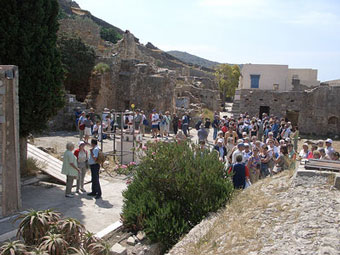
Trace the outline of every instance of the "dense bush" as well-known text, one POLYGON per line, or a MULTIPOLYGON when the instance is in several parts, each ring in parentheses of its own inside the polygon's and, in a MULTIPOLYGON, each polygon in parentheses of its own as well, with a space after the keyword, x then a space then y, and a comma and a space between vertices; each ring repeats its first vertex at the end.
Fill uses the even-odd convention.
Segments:
POLYGON ((106 28, 102 27, 100 33, 101 38, 104 40, 114 43, 114 44, 118 42, 122 37, 114 28, 106 28))
POLYGON ((122 218, 124 225, 128 228, 135 231, 142 230, 146 232, 148 238, 153 242, 161 242, 167 249, 175 244, 182 235, 186 233, 206 216, 209 212, 213 212, 224 206, 226 202, 230 197, 233 189, 230 181, 225 175, 224 165, 218 161, 217 153, 206 151, 199 151, 197 147, 188 143, 155 143, 149 145, 141 162, 136 169, 136 173, 133 180, 126 191, 123 193, 124 199, 122 218))

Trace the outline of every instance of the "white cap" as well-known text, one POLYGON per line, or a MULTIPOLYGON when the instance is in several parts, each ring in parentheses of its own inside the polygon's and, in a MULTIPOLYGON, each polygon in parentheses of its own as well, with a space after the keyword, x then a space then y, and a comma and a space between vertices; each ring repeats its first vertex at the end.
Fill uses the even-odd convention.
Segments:
POLYGON ((223 143, 225 141, 221 138, 219 138, 217 142, 219 143, 223 143))
POLYGON ((82 145, 86 143, 84 141, 80 141, 79 144, 80 147, 82 145))
POLYGON ((325 142, 327 143, 331 143, 332 144, 333 143, 332 139, 328 138, 325 142))

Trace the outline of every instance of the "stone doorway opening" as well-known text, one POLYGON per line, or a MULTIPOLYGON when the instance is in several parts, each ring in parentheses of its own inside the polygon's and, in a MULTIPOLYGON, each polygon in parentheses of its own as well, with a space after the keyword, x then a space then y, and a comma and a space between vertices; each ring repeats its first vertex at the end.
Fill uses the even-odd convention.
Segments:
POLYGON ((268 116, 270 112, 270 107, 268 106, 260 106, 259 111, 259 118, 262 119, 263 112, 264 114, 265 112, 268 116))
POLYGON ((287 121, 290 121, 291 122, 293 126, 297 126, 298 125, 299 115, 299 111, 288 111, 287 109, 286 113, 286 117, 287 121))

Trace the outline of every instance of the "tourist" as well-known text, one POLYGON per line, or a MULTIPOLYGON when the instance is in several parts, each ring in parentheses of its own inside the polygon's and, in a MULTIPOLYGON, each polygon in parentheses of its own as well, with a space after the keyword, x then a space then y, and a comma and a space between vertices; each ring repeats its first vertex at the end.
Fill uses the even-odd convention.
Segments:
POLYGON ((178 131, 179 125, 179 118, 175 112, 173 115, 172 121, 172 125, 174 132, 174 133, 176 136, 178 131))
POLYGON ((309 154, 309 147, 307 143, 304 143, 302 147, 302 149, 299 154, 299 158, 302 159, 307 159, 309 154))
POLYGON ((257 137, 261 142, 263 137, 264 131, 263 124, 261 120, 258 120, 257 124, 258 128, 258 135, 257 137))
POLYGON ((78 173, 77 186, 76 193, 79 193, 80 191, 85 193, 86 191, 84 188, 84 183, 85 177, 88 167, 88 153, 85 149, 85 142, 81 141, 79 143, 79 148, 75 150, 74 155, 76 156, 77 160, 77 164, 80 171, 78 173))
POLYGON ((211 120, 208 118, 206 118, 205 121, 204 126, 208 134, 208 136, 209 136, 211 124, 211 120))
POLYGON ((135 130, 139 130, 142 123, 143 116, 142 115, 140 111, 140 110, 137 109, 136 112, 136 114, 134 118, 135 126, 135 130))
POLYGON ((65 197, 70 198, 74 197, 74 194, 70 191, 72 191, 73 183, 74 179, 76 179, 80 170, 77 165, 77 160, 73 153, 72 152, 74 149, 74 145, 72 142, 68 142, 66 146, 66 150, 64 153, 63 157, 62 174, 66 175, 66 184, 65 197))
POLYGON ((161 138, 163 138, 165 134, 166 122, 166 120, 165 115, 164 117, 162 113, 160 113, 159 116, 159 134, 161 138))
POLYGON ((283 130, 282 128, 281 137, 282 139, 286 139, 290 137, 291 131, 290 126, 287 124, 289 123, 285 124, 283 130))
POLYGON ((216 145, 219 139, 223 139, 224 138, 223 131, 218 131, 217 136, 217 137, 214 142, 215 146, 216 145))
POLYGON ((182 120, 182 129, 183 133, 187 138, 189 135, 188 131, 189 125, 189 117, 187 112, 183 115, 182 120))
POLYGON ((253 185, 255 183, 259 180, 261 164, 261 159, 259 155, 259 150, 256 146, 253 150, 253 153, 249 159, 247 164, 248 170, 249 168, 250 181, 253 185))
POLYGON ((325 141, 326 149, 325 147, 325 152, 330 159, 331 157, 333 152, 335 151, 333 147, 332 148, 332 143, 333 143, 332 139, 329 139, 329 138, 325 141))
POLYGON ((91 130, 93 124, 91 120, 90 119, 90 115, 88 114, 87 113, 86 118, 83 123, 84 123, 85 127, 84 134, 85 138, 85 142, 88 143, 88 140, 91 135, 92 135, 91 130))
POLYGON ((326 153, 324 148, 321 148, 319 151, 321 156, 320 159, 323 160, 330 160, 330 159, 326 153))
POLYGON ((264 144, 262 150, 260 154, 261 162, 260 177, 261 179, 266 177, 270 174, 269 169, 269 165, 268 165, 271 158, 269 155, 268 150, 268 146, 264 144))
POLYGON ((340 157, 339 152, 334 151, 331 156, 331 160, 338 161, 339 161, 339 155, 340 157))
POLYGON ((230 167, 228 173, 230 174, 232 173, 233 174, 232 179, 234 188, 237 189, 244 189, 246 185, 246 182, 249 182, 249 172, 248 167, 244 165, 243 161, 243 157, 240 155, 239 154, 236 158, 236 162, 230 167))
POLYGON ((91 175, 92 189, 91 193, 88 193, 88 196, 93 196, 97 199, 100 199, 102 195, 100 183, 99 179, 99 175, 100 165, 97 161, 99 154, 99 149, 97 145, 97 140, 93 139, 92 138, 91 143, 90 155, 89 158, 88 163, 90 167, 91 171, 91 175))
POLYGON ((89 117, 90 115, 90 120, 92 121, 91 132, 93 132, 93 126, 95 122, 96 124, 96 116, 94 110, 95 109, 91 107, 88 113, 89 117))
POLYGON ((170 135, 170 130, 171 116, 169 111, 166 111, 165 115, 166 121, 165 132, 167 137, 171 136, 170 135))
POLYGON ((317 147, 318 148, 316 144, 312 144, 311 149, 311 151, 309 153, 307 158, 309 159, 313 159, 314 157, 314 151, 317 151, 317 147))
POLYGON ((321 159, 321 154, 319 150, 315 150, 313 153, 313 159, 321 159))
POLYGON ((288 147, 288 154, 290 165, 289 164, 289 169, 291 169, 295 170, 296 168, 296 153, 294 149, 294 145, 292 144, 288 144, 287 149, 288 147))
POLYGON ((75 115, 76 123, 75 121, 76 127, 78 127, 78 125, 79 119, 82 113, 81 108, 80 107, 76 107, 75 111, 75 115))
POLYGON ((322 140, 318 140, 317 145, 318 148, 316 149, 319 150, 319 151, 324 148, 324 141, 322 140))
POLYGON ((152 134, 152 138, 156 138, 158 134, 159 124, 159 116, 156 111, 155 109, 154 109, 152 114, 151 114, 152 134))
POLYGON ((299 134, 299 130, 297 126, 296 126, 292 129, 292 134, 291 134, 293 141, 295 153, 298 149, 298 144, 299 134))
POLYGON ((218 152, 219 160, 223 162, 225 162, 225 158, 227 154, 226 148, 223 146, 224 140, 225 139, 222 138, 218 139, 217 143, 214 147, 214 151, 215 150, 218 152))
POLYGON ((228 137, 225 143, 225 145, 227 152, 227 156, 226 154, 227 160, 230 164, 232 160, 232 158, 231 157, 233 152, 234 144, 234 139, 232 137, 228 137))
POLYGON ((286 145, 282 145, 281 147, 280 145, 280 153, 278 157, 277 158, 273 158, 274 163, 275 161, 276 166, 274 170, 273 171, 275 174, 280 172, 289 168, 288 157, 288 150, 286 145))
POLYGON ((81 115, 79 119, 78 123, 77 127, 78 125, 79 135, 79 139, 82 140, 83 140, 85 127, 84 121, 86 120, 85 112, 83 111, 81 114, 81 115))
POLYGON ((208 133, 205 128, 203 124, 201 124, 200 128, 197 133, 198 137, 198 142, 200 143, 202 141, 206 142, 208 137, 208 133))
POLYGON ((99 137, 98 136, 98 130, 100 125, 100 121, 98 121, 94 124, 93 128, 93 132, 92 133, 95 138, 99 137))
POLYGON ((219 116, 217 115, 215 115, 214 118, 212 125, 213 129, 213 140, 216 140, 217 136, 217 134, 219 127, 220 123, 219 116))
POLYGON ((225 139, 229 138, 227 137, 232 137, 233 139, 233 144, 235 144, 238 138, 237 132, 234 130, 236 129, 234 125, 231 125, 229 129, 225 134, 225 139))
POLYGON ((249 159, 252 155, 252 150, 250 148, 250 144, 246 142, 244 144, 244 150, 243 154, 244 158, 244 163, 247 164, 249 159))
POLYGON ((238 142, 237 149, 233 152, 232 157, 232 164, 235 164, 236 163, 236 159, 238 155, 242 156, 242 161, 244 164, 244 145, 241 141, 239 144, 238 142))
POLYGON ((142 135, 143 138, 145 135, 145 127, 149 125, 148 121, 144 113, 144 111, 141 111, 142 119, 140 126, 140 132, 142 135))

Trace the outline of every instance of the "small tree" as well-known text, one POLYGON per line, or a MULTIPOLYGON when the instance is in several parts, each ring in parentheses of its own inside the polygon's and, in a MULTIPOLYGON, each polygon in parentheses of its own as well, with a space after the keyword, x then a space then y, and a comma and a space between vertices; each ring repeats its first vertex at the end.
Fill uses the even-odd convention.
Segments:
POLYGON ((83 101, 88 93, 90 84, 89 83, 90 76, 92 71, 95 64, 95 52, 93 48, 87 45, 78 37, 68 37, 64 35, 58 40, 58 46, 60 50, 62 62, 66 75, 64 83, 65 89, 76 95, 77 100, 83 101))
POLYGON ((218 66, 216 70, 215 75, 218 81, 219 89, 223 97, 223 103, 225 103, 225 101, 226 97, 232 97, 235 95, 235 91, 238 85, 238 83, 240 75, 240 69, 238 65, 235 65, 231 66, 227 64, 222 64, 218 66))

